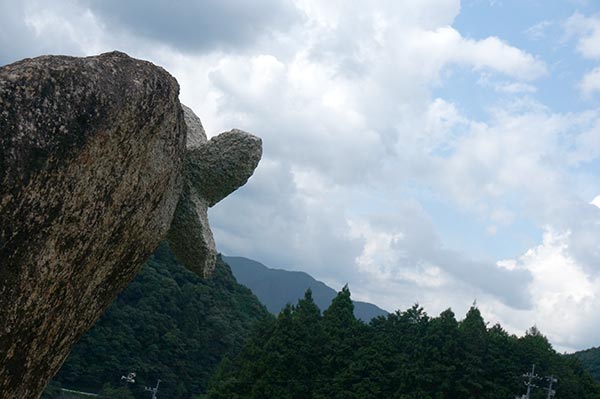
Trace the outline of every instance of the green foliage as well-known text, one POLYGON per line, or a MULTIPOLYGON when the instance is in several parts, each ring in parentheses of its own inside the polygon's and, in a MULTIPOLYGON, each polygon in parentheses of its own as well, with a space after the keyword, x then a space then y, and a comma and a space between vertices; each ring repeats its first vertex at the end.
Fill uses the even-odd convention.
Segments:
POLYGON ((586 350, 577 352, 571 355, 574 358, 579 360, 584 369, 588 371, 596 381, 600 382, 600 347, 597 347, 586 350))
POLYGON ((246 287, 237 284, 228 266, 219 257, 213 276, 208 279, 202 279, 186 269, 177 262, 167 245, 163 243, 139 274, 111 305, 93 328, 79 342, 55 378, 55 382, 59 382, 66 387, 89 392, 99 392, 105 383, 112 384, 104 387, 122 386, 121 376, 129 372, 137 372, 136 384, 130 385, 131 393, 137 398, 147 398, 149 393, 144 391, 144 386, 154 386, 157 379, 161 379, 158 397, 190 398, 204 390, 208 380, 224 356, 237 354, 257 324, 262 320, 273 318, 246 287))
POLYGON ((42 394, 41 399, 56 399, 60 398, 61 394, 61 384, 55 381, 51 381, 46 387, 43 393, 42 394))
MULTIPOLYGON (((286 399, 385 398, 398 399, 511 398, 523 393, 522 373, 529 370, 534 362, 539 375, 558 376, 557 397, 600 399, 600 390, 575 357, 558 355, 535 326, 521 339, 509 334, 498 325, 488 327, 477 308, 471 308, 462 322, 457 320, 450 308, 432 319, 418 304, 406 310, 375 318, 368 324, 356 319, 349 289, 345 286, 331 302, 331 306, 322 315, 309 289, 296 305, 287 305, 277 318, 272 317, 248 289, 236 283, 228 266, 219 259, 214 276, 207 280, 200 279, 177 263, 167 246, 163 244, 126 290, 122 292, 90 332, 84 336, 44 394, 43 399, 60 398, 60 386, 91 392, 99 392, 103 397, 117 399, 148 398, 144 386, 152 386, 161 378, 159 397, 190 398, 203 392, 202 399, 282 398, 286 399), (137 372, 137 383, 125 386, 120 377, 130 371, 137 372)), ((545 397, 543 391, 536 390, 533 399, 545 397)), ((588 356, 592 364, 597 352, 591 352, 588 356)))
POLYGON ((99 397, 102 399, 135 399, 128 387, 124 386, 118 387, 113 387, 109 382, 103 385, 101 392, 100 390, 99 397))
MULTIPOLYGON (((450 308, 434 318, 429 317, 418 304, 404 311, 373 319, 368 326, 355 318, 349 289, 345 286, 321 317, 309 291, 296 306, 288 305, 274 322, 263 323, 239 355, 222 362, 218 371, 212 379, 204 399, 246 398, 323 399, 357 399, 380 398, 403 399, 468 399, 472 398, 501 399, 511 398, 524 393, 522 375, 535 363, 538 374, 558 376, 557 395, 560 399, 600 398, 600 387, 572 360, 555 352, 545 337, 534 328, 521 338, 509 334, 498 325, 488 328, 478 309, 474 305, 462 321, 457 321, 450 308)), ((538 388, 532 398, 543 398, 545 392, 538 388)))

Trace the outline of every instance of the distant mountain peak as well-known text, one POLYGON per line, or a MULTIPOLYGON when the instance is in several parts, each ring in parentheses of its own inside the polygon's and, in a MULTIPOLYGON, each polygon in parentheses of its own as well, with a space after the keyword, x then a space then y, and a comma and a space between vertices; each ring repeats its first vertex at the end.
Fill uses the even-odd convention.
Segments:
MULTIPOLYGON (((223 256, 223 260, 229 265, 237 281, 251 289, 258 298, 272 314, 278 314, 288 303, 294 304, 303 297, 306 290, 310 288, 315 302, 322 312, 328 308, 332 300, 337 294, 336 290, 317 280, 305 272, 270 268, 257 261, 243 257, 235 256, 223 256)), ((354 312, 356 317, 366 322, 370 321, 374 317, 387 315, 389 313, 373 304, 359 301, 353 301, 355 306, 354 312)))

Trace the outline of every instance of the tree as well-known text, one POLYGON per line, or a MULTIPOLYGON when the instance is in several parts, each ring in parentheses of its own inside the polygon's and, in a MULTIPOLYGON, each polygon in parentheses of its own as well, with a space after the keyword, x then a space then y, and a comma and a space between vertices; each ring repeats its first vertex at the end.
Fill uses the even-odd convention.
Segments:
POLYGON ((101 392, 100 390, 99 397, 102 399, 135 399, 133 395, 130 391, 126 386, 117 387, 113 387, 109 382, 103 385, 101 392))
POLYGON ((323 360, 323 365, 321 372, 323 383, 318 385, 314 397, 321 398, 355 398, 351 387, 359 382, 356 376, 349 367, 357 356, 356 350, 361 347, 364 329, 365 325, 354 317, 354 306, 348 286, 346 284, 332 301, 330 307, 323 312, 322 326, 325 342, 325 346, 322 352, 323 360))
POLYGON ((44 391, 41 397, 41 399, 59 399, 62 393, 61 387, 60 383, 59 383, 55 381, 51 381, 47 386, 44 391))
POLYGON ((586 398, 600 399, 600 388, 572 359, 558 355, 538 331, 531 331, 522 338, 507 334, 499 325, 488 328, 479 310, 473 306, 462 321, 458 322, 450 308, 434 318, 429 317, 420 306, 416 305, 406 310, 374 319, 367 325, 355 319, 349 289, 345 286, 321 317, 309 291, 296 306, 287 306, 271 327, 263 329, 236 358, 223 362, 219 372, 213 379, 206 399, 278 398, 301 399, 376 399, 380 398, 403 399, 471 399, 475 398, 504 399, 521 393, 523 386, 521 376, 535 362, 541 374, 559 376, 560 381, 557 387, 559 397, 567 399, 586 398))
POLYGON ((459 325, 451 309, 447 309, 436 318, 430 320, 424 337, 423 348, 423 362, 421 363, 425 368, 421 370, 419 374, 423 374, 427 376, 426 384, 422 387, 432 393, 444 398, 449 398, 460 397, 464 392, 461 385, 456 382, 460 381, 462 370, 457 362, 461 356, 460 349, 461 345, 459 333, 459 325))
POLYGON ((205 390, 209 379, 224 356, 233 356, 240 352, 253 330, 262 320, 274 318, 250 291, 236 282, 227 264, 219 256, 213 274, 210 278, 202 279, 179 264, 167 245, 162 244, 131 284, 119 295, 92 329, 78 343, 55 378, 63 386, 89 392, 98 392, 107 381, 114 386, 119 384, 121 375, 129 371, 137 372, 137 385, 129 387, 136 398, 143 399, 149 397, 142 387, 153 385, 157 379, 161 378, 161 397, 188 398, 205 390))

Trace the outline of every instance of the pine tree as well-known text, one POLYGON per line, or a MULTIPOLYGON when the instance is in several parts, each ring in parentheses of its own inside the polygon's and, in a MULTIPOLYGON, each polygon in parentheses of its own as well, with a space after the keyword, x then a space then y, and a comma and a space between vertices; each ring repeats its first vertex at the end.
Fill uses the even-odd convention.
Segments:
POLYGON ((461 337, 462 347, 461 366, 462 372, 458 381, 461 397, 468 398, 479 398, 483 397, 485 391, 483 382, 485 373, 484 366, 484 359, 487 349, 487 327, 477 307, 474 304, 467 313, 466 317, 459 325, 459 330, 461 337))
POLYGON ((558 355, 537 329, 532 329, 522 339, 510 335, 497 325, 488 329, 478 309, 473 306, 462 321, 458 322, 450 309, 431 319, 418 304, 404 311, 377 318, 367 325, 355 319, 349 289, 345 286, 322 316, 313 302, 310 290, 296 306, 287 306, 270 328, 265 328, 253 338, 237 359, 223 363, 211 384, 207 399, 249 399, 279 398, 302 399, 439 399, 470 398, 502 399, 513 397, 522 391, 521 374, 535 362, 539 373, 560 375, 556 393, 565 399, 600 399, 600 387, 570 358, 558 355))
POLYGON ((316 392, 316 398, 344 399, 350 399, 355 397, 351 386, 359 381, 353 379, 349 367, 356 355, 355 351, 360 347, 361 339, 361 329, 362 323, 354 317, 354 307, 349 289, 346 284, 332 301, 331 305, 323 314, 323 332, 325 336, 325 346, 323 356, 323 365, 322 374, 324 378, 324 383, 320 385, 316 392))

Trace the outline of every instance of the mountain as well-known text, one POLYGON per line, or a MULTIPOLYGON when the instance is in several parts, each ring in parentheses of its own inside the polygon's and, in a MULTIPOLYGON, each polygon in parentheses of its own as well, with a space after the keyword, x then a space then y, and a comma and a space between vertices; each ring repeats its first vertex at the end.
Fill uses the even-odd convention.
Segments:
POLYGON ((585 350, 576 352, 570 355, 578 359, 586 370, 589 372, 596 381, 600 382, 600 347, 596 347, 585 350))
MULTIPOLYGON (((251 289, 252 291, 272 314, 277 314, 289 303, 295 303, 304 296, 306 289, 311 288, 312 296, 317 306, 323 310, 328 308, 337 292, 323 283, 303 272, 272 269, 256 261, 242 257, 223 256, 223 260, 228 263, 237 281, 251 289)), ((370 321, 374 317, 387 315, 388 312, 370 303, 354 301, 354 313, 356 317, 366 322, 370 321)))
MULTIPOLYGON (((248 288, 237 283, 227 264, 218 258, 211 278, 204 279, 189 271, 177 261, 167 245, 162 244, 138 275, 110 306, 96 324, 75 346, 55 378, 52 384, 87 392, 99 392, 107 382, 115 387, 124 387, 120 377, 129 372, 137 372, 136 383, 131 385, 130 389, 136 398, 147 398, 144 386, 154 386, 157 379, 161 379, 158 397, 188 399, 204 390, 208 380, 223 357, 234 355, 239 352, 256 325, 273 317, 248 288)), ((111 391, 104 386, 104 392, 111 391)))

